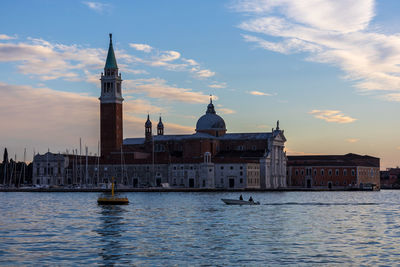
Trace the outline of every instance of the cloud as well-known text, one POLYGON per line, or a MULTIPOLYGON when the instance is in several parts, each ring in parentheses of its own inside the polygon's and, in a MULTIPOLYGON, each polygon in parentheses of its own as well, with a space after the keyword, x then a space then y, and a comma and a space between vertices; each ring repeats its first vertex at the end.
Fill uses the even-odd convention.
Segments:
MULTIPOLYGON (((3 145, 13 150, 23 151, 24 147, 33 148, 41 152, 47 151, 48 147, 52 151, 63 151, 67 148, 70 150, 79 146, 79 138, 82 138, 83 144, 89 146, 91 151, 97 152, 97 143, 99 139, 99 129, 100 125, 99 102, 98 98, 82 94, 58 91, 47 88, 37 88, 29 86, 13 85, 0 82, 0 124, 4 126, 0 132, 0 140, 3 140, 3 145)), ((123 111, 124 125, 124 137, 144 137, 144 126, 147 110, 155 113, 164 112, 163 108, 158 107, 145 100, 136 99, 124 101, 123 111)), ((163 117, 166 133, 193 133, 193 127, 185 126, 168 122, 167 118, 163 117)))
POLYGON ((264 124, 259 124, 261 125, 257 125, 256 128, 259 129, 270 129, 273 128, 268 125, 264 124))
POLYGON ((359 139, 357 138, 350 138, 345 140, 347 141, 345 142, 351 143, 355 143, 359 141, 359 139))
POLYGON ((355 121, 356 119, 349 116, 344 115, 341 111, 333 110, 313 110, 308 113, 314 115, 314 117, 320 119, 324 120, 328 122, 343 123, 350 123, 355 121))
POLYGON ((227 84, 224 82, 222 83, 214 83, 209 85, 208 87, 217 89, 226 88, 227 84))
MULTIPOLYGON (((169 85, 167 83, 165 80, 156 78, 152 78, 148 79, 125 80, 125 88, 124 92, 128 94, 135 93, 145 93, 149 97, 163 100, 172 101, 179 101, 187 103, 208 103, 209 99, 209 96, 201 92, 196 92, 191 89, 185 88, 181 88, 169 85)), ((215 96, 214 99, 218 99, 215 96)))
POLYGON ((216 73, 208 69, 202 68, 200 64, 196 61, 192 59, 183 58, 180 52, 172 50, 160 50, 151 46, 146 44, 142 44, 130 43, 131 47, 137 50, 146 52, 148 54, 147 57, 139 58, 141 57, 135 57, 134 60, 138 63, 147 65, 153 67, 160 67, 172 71, 180 71, 192 73, 196 78, 202 79, 212 77, 216 73))
POLYGON ((258 91, 249 91, 251 92, 246 92, 252 95, 261 96, 271 96, 271 94, 258 91))
POLYGON ((144 51, 142 52, 150 53, 153 48, 149 45, 145 44, 140 44, 130 43, 129 46, 139 51, 144 51))
MULTIPOLYGON (((99 74, 104 65, 106 54, 106 50, 97 48, 88 48, 77 45, 68 45, 52 43, 42 39, 28 38, 26 42, 13 43, 9 42, 5 43, 0 43, 0 62, 16 62, 18 70, 23 74, 42 80, 49 80, 62 79, 68 81, 85 81, 99 83, 99 74)), ((131 56, 117 50, 116 52, 118 59, 124 62, 133 60, 131 56)))
POLYGON ((194 132, 195 128, 193 127, 185 126, 173 123, 167 123, 164 123, 165 127, 165 133, 170 134, 190 134, 194 132))
POLYGON ((237 112, 233 110, 228 108, 219 108, 218 111, 223 114, 233 114, 237 112))
POLYGON ((98 2, 91 2, 87 1, 89 2, 81 2, 91 9, 98 13, 103 13, 106 9, 110 7, 110 6, 111 5, 98 2))
POLYGON ((296 151, 292 150, 286 145, 286 152, 288 156, 302 156, 315 155, 315 153, 312 153, 300 151, 296 151))
POLYGON ((9 40, 16 39, 16 37, 9 36, 5 34, 0 34, 0 40, 9 40))
POLYGON ((140 70, 128 69, 124 69, 124 73, 131 73, 136 75, 143 74, 150 74, 145 70, 140 70))
POLYGON ((387 94, 380 96, 381 99, 392 102, 400 102, 400 93, 389 93, 391 94, 387 94))
POLYGON ((198 70, 194 71, 197 75, 199 77, 203 78, 207 78, 211 77, 215 75, 215 72, 209 71, 211 70, 204 69, 202 70, 198 70))
POLYGON ((387 100, 398 99, 393 95, 387 95, 387 91, 400 91, 400 67, 398 63, 400 59, 400 34, 386 34, 376 31, 377 27, 370 25, 375 15, 375 0, 356 0, 352 1, 342 0, 333 1, 319 0, 298 1, 282 0, 271 1, 257 0, 245 0, 243 1, 236 1, 232 8, 247 15, 245 20, 238 27, 252 34, 242 34, 245 41, 251 42, 264 49, 285 54, 304 53, 306 60, 328 64, 337 66, 347 74, 343 77, 354 82, 354 85, 360 93, 374 93, 385 96, 382 98, 387 100))

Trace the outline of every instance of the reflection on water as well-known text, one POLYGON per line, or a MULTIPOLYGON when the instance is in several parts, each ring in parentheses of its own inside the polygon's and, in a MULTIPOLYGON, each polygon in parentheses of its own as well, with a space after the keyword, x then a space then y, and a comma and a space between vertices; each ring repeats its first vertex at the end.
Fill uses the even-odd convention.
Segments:
POLYGON ((379 192, 322 192, 252 193, 253 198, 263 204, 256 206, 230 206, 223 203, 220 198, 238 198, 237 193, 127 193, 130 203, 126 206, 97 206, 97 193, 0 193, 0 265, 102 265, 106 266, 121 265, 155 266, 168 265, 226 265, 230 266, 245 265, 341 265, 367 266, 382 265, 390 266, 398 264, 400 257, 397 247, 400 240, 400 191, 383 191, 379 192))
POLYGON ((121 258, 121 237, 123 237, 125 231, 123 225, 124 224, 123 219, 124 212, 126 212, 123 207, 116 205, 100 205, 101 210, 99 216, 100 223, 99 227, 96 231, 100 237, 99 242, 100 240, 101 248, 99 254, 103 259, 105 265, 111 265, 118 262, 121 258))

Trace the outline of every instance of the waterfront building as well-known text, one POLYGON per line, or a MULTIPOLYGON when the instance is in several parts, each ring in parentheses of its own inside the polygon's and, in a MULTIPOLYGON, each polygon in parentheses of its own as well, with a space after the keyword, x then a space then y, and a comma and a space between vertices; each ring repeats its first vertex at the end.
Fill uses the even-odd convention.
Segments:
POLYGON ((385 171, 381 171, 380 174, 380 179, 381 187, 384 188, 400 188, 400 168, 398 167, 394 168, 389 168, 385 171))
POLYGON ((372 188, 376 190, 380 190, 380 162, 379 158, 368 156, 364 156, 350 153, 345 155, 318 155, 296 156, 288 156, 288 186, 294 188, 307 188, 350 189, 354 188, 361 189, 367 189, 372 188))
POLYGON ((48 152, 42 155, 38 154, 34 155, 33 164, 33 174, 32 181, 33 185, 45 185, 47 186, 62 185, 66 183, 65 179, 67 176, 66 170, 69 164, 69 160, 68 156, 61 154, 56 154, 48 152))

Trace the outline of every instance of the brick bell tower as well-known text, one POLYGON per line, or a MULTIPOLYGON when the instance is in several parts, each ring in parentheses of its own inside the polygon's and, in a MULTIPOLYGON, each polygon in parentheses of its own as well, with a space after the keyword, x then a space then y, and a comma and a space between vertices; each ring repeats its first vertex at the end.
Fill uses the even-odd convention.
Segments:
POLYGON ((104 70, 104 74, 101 72, 101 95, 99 99, 100 101, 100 129, 101 151, 101 157, 106 160, 110 158, 110 153, 116 151, 120 151, 122 145, 123 133, 122 103, 124 99, 122 98, 121 87, 122 82, 121 75, 118 71, 118 68, 113 48, 112 39, 112 34, 109 34, 110 38, 108 53, 104 70))

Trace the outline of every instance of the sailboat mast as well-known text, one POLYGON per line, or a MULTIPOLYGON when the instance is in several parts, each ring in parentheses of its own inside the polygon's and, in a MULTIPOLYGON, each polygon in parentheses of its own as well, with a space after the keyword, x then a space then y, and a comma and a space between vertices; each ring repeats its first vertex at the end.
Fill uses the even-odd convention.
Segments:
POLYGON ((24 174, 23 175, 23 182, 25 185, 26 181, 26 148, 24 148, 24 156, 23 171, 24 174))
POLYGON ((89 185, 88 172, 88 148, 87 146, 85 147, 86 151, 86 157, 85 172, 85 184, 88 183, 89 185))
POLYGON ((82 185, 82 179, 83 181, 82 176, 83 176, 82 173, 82 148, 81 137, 80 140, 80 146, 79 161, 79 175, 80 185, 82 185))
POLYGON ((154 146, 154 134, 152 137, 152 153, 153 151, 152 156, 152 181, 154 187, 155 184, 155 176, 154 163, 155 159, 154 146))
POLYGON ((98 185, 99 181, 99 167, 100 151, 100 143, 98 140, 98 152, 97 157, 98 155, 97 160, 97 181, 96 185, 98 185))
POLYGON ((120 162, 121 166, 121 178, 120 182, 123 183, 124 173, 123 164, 122 159, 123 161, 123 156, 122 152, 123 154, 122 146, 121 144, 121 164, 120 162))

